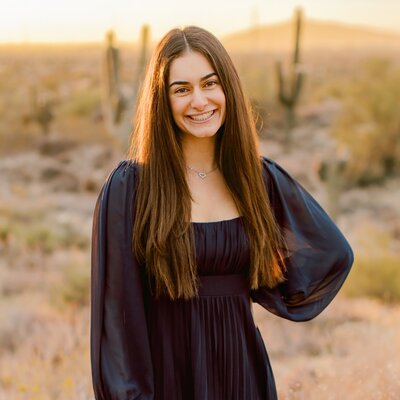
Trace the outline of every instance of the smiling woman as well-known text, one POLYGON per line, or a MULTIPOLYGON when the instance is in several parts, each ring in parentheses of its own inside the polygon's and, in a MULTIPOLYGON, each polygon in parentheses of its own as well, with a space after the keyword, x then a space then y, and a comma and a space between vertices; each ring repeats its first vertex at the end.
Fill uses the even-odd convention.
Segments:
POLYGON ((277 400, 277 395, 273 374, 262 338, 252 316, 251 301, 255 301, 271 312, 294 321, 308 320, 319 314, 335 296, 346 278, 353 261, 352 250, 338 228, 310 194, 277 163, 259 154, 256 129, 251 110, 232 61, 221 43, 210 33, 198 27, 171 30, 159 43, 152 57, 141 93, 129 159, 121 162, 110 175, 100 193, 94 213, 92 252, 91 350, 93 382, 97 400, 277 400))
POLYGON ((196 138, 205 137, 211 137, 215 135, 224 122, 225 114, 225 96, 217 75, 213 68, 203 55, 189 50, 183 55, 172 61, 170 68, 169 81, 169 98, 173 117, 182 135, 186 137, 182 140, 190 140, 190 135, 196 138))

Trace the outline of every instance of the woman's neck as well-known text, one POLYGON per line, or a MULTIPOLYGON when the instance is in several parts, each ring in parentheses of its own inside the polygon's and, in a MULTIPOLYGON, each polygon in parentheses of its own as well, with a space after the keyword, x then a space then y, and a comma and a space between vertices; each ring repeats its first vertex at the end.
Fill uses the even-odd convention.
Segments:
POLYGON ((189 139, 185 138, 182 139, 182 146, 185 162, 187 166, 192 168, 196 170, 206 172, 211 170, 216 167, 215 158, 215 137, 205 138, 196 138, 194 137, 189 139))

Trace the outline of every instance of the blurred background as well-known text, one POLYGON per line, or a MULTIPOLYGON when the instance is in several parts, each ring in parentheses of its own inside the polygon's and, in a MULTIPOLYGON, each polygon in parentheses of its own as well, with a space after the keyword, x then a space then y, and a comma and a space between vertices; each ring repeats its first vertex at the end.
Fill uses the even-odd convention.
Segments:
POLYGON ((110 170, 125 156, 138 92, 147 60, 156 42, 171 28, 195 23, 217 34, 230 53, 257 114, 261 153, 279 162, 311 192, 339 226, 352 245, 356 258, 352 272, 339 295, 322 315, 306 323, 287 322, 254 305, 255 315, 269 353, 281 400, 359 400, 400 399, 400 171, 400 3, 396 1, 359 0, 315 1, 231 1, 228 8, 223 2, 159 1, 133 2, 115 0, 112 5, 107 1, 65 2, 5 0, 0 17, 0 400, 76 400, 94 399, 91 384, 89 350, 90 242, 93 208, 99 191, 110 170))

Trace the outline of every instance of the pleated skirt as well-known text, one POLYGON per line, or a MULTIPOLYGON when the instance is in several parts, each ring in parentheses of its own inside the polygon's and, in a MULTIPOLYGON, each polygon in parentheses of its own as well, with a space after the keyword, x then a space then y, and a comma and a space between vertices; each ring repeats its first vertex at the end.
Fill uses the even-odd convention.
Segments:
POLYGON ((165 299, 151 300, 148 313, 148 322, 155 383, 155 400, 275 400, 277 397, 273 375, 262 337, 254 322, 246 281, 241 274, 201 276, 200 296, 194 299, 173 301, 165 299))

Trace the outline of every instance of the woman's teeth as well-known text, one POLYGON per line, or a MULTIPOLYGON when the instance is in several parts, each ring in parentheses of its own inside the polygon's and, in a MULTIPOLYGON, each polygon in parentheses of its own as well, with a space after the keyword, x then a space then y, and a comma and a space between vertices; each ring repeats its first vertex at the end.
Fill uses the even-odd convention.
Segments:
POLYGON ((200 121, 198 122, 204 121, 211 117, 214 112, 214 110, 200 115, 192 115, 188 117, 195 121, 200 121))

